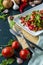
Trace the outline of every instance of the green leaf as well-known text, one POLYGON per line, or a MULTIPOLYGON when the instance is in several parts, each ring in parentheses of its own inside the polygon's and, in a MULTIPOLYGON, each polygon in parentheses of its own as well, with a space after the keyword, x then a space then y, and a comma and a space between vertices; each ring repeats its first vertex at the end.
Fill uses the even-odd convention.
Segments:
POLYGON ((7 60, 7 64, 12 64, 15 60, 12 58, 11 58, 7 60))
POLYGON ((40 15, 38 14, 36 14, 35 19, 37 21, 40 23, 40 15))
POLYGON ((0 58, 2 55, 2 53, 0 53, 0 58))
POLYGON ((6 65, 11 64, 16 60, 12 58, 7 59, 3 60, 1 64, 0 65, 6 65))
POLYGON ((0 12, 5 9, 2 3, 3 1, 4 0, 0 0, 0 12))
POLYGON ((11 46, 13 41, 15 41, 11 39, 10 41, 9 39, 8 46, 11 46))
POLYGON ((2 63, 0 64, 1 65, 2 65, 2 63))
POLYGON ((0 19, 4 19, 5 21, 5 17, 6 18, 8 14, 2 14, 1 16, 0 14, 0 19))
POLYGON ((9 25, 10 23, 10 28, 14 28, 13 27, 15 24, 14 20, 10 20, 10 21, 9 25))
POLYGON ((28 21, 30 17, 28 14, 25 19, 25 21, 28 21))
POLYGON ((2 65, 7 65, 8 64, 6 59, 2 61, 2 65))

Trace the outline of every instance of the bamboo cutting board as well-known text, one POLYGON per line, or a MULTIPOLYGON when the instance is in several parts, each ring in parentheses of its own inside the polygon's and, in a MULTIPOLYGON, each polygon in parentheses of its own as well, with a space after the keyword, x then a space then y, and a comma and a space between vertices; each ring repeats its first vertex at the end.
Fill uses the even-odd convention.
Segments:
MULTIPOLYGON (((15 27, 19 28, 24 35, 27 39, 35 44, 37 44, 37 43, 39 39, 39 37, 35 37, 28 33, 17 25, 16 23, 13 27, 13 30, 15 30, 15 27)), ((23 40, 21 37, 16 36, 18 40, 22 46, 24 48, 28 48, 29 47, 24 38, 23 40)), ((8 17, 8 21, 10 24, 10 17, 8 17)), ((18 16, 19 15, 14 15, 14 17, 18 16)))

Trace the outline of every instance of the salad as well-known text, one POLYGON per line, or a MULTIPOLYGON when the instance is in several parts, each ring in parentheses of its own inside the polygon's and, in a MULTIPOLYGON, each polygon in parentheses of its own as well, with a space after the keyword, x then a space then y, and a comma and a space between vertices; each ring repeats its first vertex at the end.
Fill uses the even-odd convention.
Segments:
POLYGON ((20 17, 21 23, 22 24, 28 28, 33 31, 36 31, 43 30, 43 10, 36 10, 38 11, 33 11, 32 13, 27 15, 24 17, 20 17))

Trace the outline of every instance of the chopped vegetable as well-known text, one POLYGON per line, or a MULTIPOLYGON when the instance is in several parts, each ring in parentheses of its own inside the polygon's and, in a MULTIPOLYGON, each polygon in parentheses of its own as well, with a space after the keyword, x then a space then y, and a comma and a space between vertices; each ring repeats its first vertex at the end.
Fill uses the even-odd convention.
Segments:
POLYGON ((24 26, 27 26, 30 30, 35 31, 43 30, 43 10, 36 10, 38 11, 34 11, 30 14, 32 15, 28 15, 24 17, 19 18, 21 19, 21 22, 24 26), (25 24, 26 25, 24 25, 24 24, 25 24))

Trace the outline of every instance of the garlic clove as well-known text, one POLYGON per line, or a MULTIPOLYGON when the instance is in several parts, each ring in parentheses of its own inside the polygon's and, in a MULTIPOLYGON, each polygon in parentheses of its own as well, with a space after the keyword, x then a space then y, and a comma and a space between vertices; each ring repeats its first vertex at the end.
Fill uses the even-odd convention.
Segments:
POLYGON ((6 9, 1 13, 3 13, 7 14, 9 11, 10 10, 6 9))
POLYGON ((34 4, 30 5, 33 7, 36 5, 34 4))
POLYGON ((13 9, 15 10, 19 9, 19 7, 14 1, 13 9))
POLYGON ((22 64, 23 62, 23 60, 21 58, 17 58, 17 62, 18 64, 22 64))

